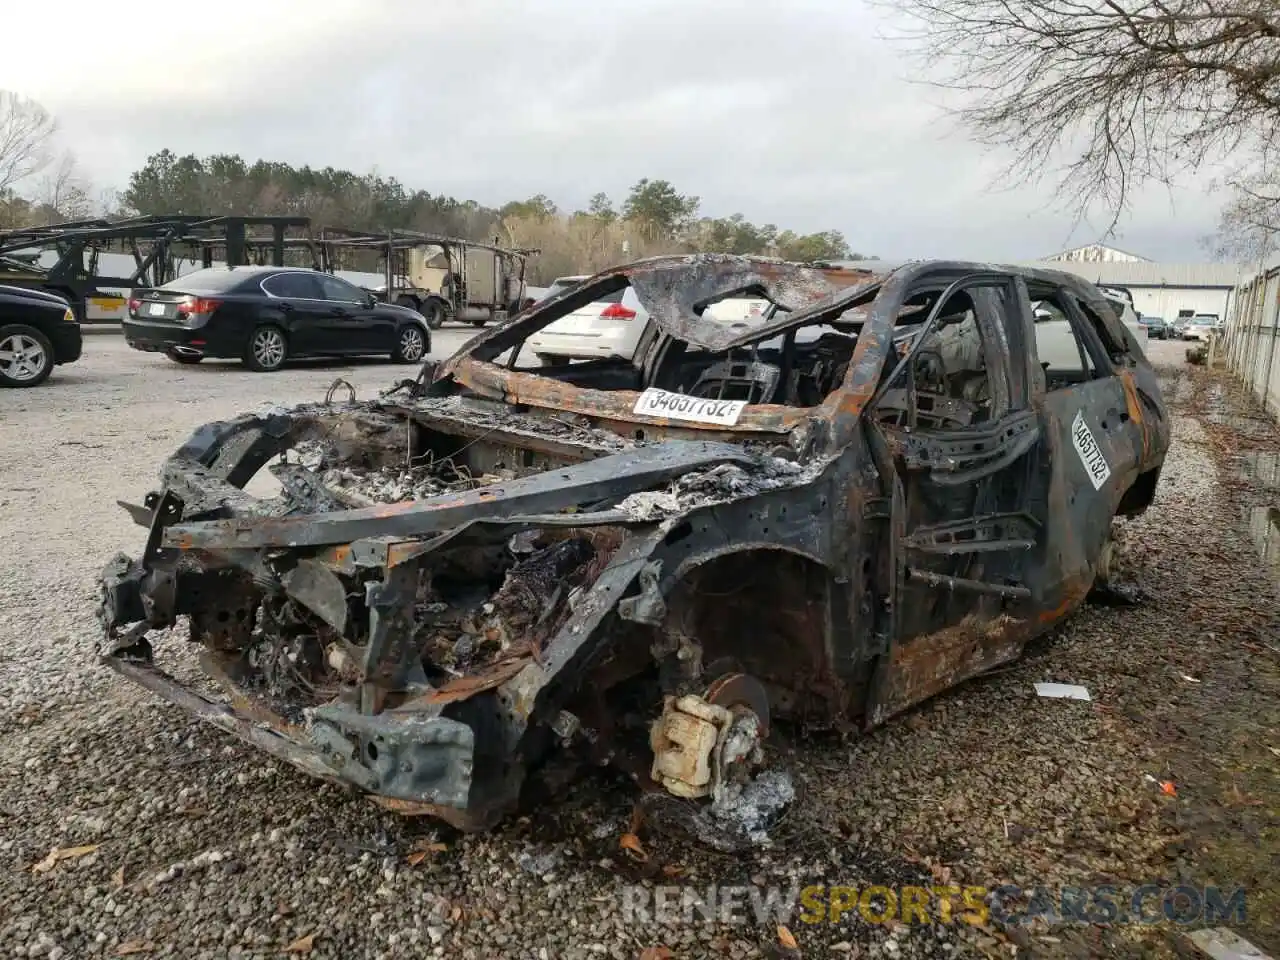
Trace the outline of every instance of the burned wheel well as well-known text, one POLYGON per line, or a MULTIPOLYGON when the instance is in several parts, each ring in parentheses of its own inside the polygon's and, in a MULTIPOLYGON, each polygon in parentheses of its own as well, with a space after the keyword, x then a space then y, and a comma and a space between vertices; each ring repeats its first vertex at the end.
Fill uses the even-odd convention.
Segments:
POLYGON ((1153 501, 1160 473, 1162 467, 1157 467, 1139 474, 1123 495, 1116 511, 1118 515, 1127 516, 1136 516, 1145 511, 1153 501))
POLYGON ((688 570, 669 594, 664 629, 695 639, 701 646, 704 669, 719 663, 758 678, 768 689, 774 713, 784 716, 831 715, 841 695, 829 654, 828 623, 833 580, 829 569, 809 557, 780 548, 760 547, 717 556, 688 570))

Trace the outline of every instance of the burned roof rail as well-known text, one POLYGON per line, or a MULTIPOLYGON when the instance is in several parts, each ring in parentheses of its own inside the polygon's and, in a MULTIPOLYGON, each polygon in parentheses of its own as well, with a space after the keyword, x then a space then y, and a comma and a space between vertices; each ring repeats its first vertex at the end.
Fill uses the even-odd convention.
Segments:
MULTIPOLYGON (((1002 264, 994 262, 909 260, 900 264, 882 263, 884 272, 873 276, 865 285, 834 293, 827 300, 821 300, 778 318, 774 322, 756 327, 736 337, 716 343, 715 349, 732 349, 745 346, 764 337, 777 336, 802 325, 833 320, 860 300, 867 299, 891 278, 896 287, 903 289, 923 277, 936 278, 941 285, 975 275, 983 275, 987 281, 1004 276, 1022 276, 1061 284, 1083 292, 1087 291, 1088 283, 1076 275, 1055 269, 1002 264)), ((853 269, 870 271, 878 261, 859 261, 853 269)), ((877 302, 877 310, 883 313, 883 307, 877 302)))

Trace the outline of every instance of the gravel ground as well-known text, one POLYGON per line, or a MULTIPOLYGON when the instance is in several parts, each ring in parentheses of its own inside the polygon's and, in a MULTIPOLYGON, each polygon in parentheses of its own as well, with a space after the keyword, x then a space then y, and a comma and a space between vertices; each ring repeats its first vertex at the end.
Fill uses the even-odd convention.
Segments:
MULTIPOLYGON (((387 365, 324 364, 265 377, 220 364, 187 368, 130 352, 116 336, 95 335, 83 359, 37 390, 0 392, 0 527, 7 547, 0 577, 0 956, 277 956, 346 957, 526 957, 797 956, 784 944, 790 933, 805 956, 1172 956, 1179 944, 1168 926, 1002 928, 999 924, 869 925, 853 910, 838 924, 713 923, 663 924, 623 917, 622 889, 627 884, 903 884, 1217 884, 1249 887, 1247 937, 1276 952, 1280 853, 1275 756, 1280 754, 1280 595, 1275 572, 1259 566, 1247 530, 1276 495, 1280 433, 1205 371, 1182 366, 1179 344, 1152 344, 1175 414, 1174 443, 1153 509, 1125 527, 1145 601, 1134 607, 1087 607, 1013 667, 944 695, 867 737, 778 735, 774 756, 792 771, 799 797, 766 850, 742 857, 712 854, 651 822, 640 829, 646 862, 618 848, 635 797, 607 772, 576 782, 567 800, 475 838, 385 814, 357 796, 307 780, 93 665, 95 572, 116 549, 137 550, 142 534, 112 502, 148 490, 159 464, 196 425, 275 401, 317 400, 337 375, 366 397, 407 371, 387 365), (1094 702, 1038 699, 1031 689, 1037 679, 1085 684, 1094 702), (53 863, 40 863, 52 848, 94 847, 53 863)), ((444 330, 436 352, 448 351, 468 334, 444 330)))

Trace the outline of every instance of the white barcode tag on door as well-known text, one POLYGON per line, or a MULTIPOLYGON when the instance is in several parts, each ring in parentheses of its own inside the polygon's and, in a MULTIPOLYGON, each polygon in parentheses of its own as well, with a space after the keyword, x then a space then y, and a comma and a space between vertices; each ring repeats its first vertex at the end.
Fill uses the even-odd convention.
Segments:
POLYGON ((1074 446, 1096 490, 1100 489, 1110 476, 1111 470, 1102 451, 1083 417, 1083 412, 1079 411, 1073 420, 1071 432, 1074 446))

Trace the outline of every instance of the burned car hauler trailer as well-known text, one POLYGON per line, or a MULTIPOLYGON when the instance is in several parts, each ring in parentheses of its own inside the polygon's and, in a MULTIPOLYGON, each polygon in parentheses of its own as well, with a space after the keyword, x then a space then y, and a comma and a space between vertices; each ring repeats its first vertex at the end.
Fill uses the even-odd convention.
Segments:
POLYGON ((539 251, 528 249, 513 249, 455 237, 401 230, 382 235, 326 230, 319 239, 322 256, 327 258, 321 269, 332 270, 341 260, 342 252, 364 250, 378 254, 375 272, 384 273, 384 283, 370 291, 387 302, 414 309, 422 315, 433 330, 452 320, 479 326, 502 321, 522 309, 525 299, 525 273, 528 258, 539 251))
POLYGON ((501 322, 522 309, 526 300, 526 261, 539 252, 535 249, 514 249, 456 237, 402 230, 381 233, 328 226, 307 239, 294 241, 292 246, 305 249, 300 258, 309 256, 308 266, 327 272, 349 271, 383 275, 381 283, 362 282, 363 287, 382 300, 420 312, 432 330, 454 320, 482 327, 489 322, 501 322))
POLYGON ((307 217, 158 215, 118 219, 89 220, 0 232, 0 283, 43 290, 67 298, 82 321, 87 318, 86 298, 142 287, 156 287, 176 278, 183 264, 208 267, 215 263, 308 266, 331 273, 343 268, 383 274, 384 283, 371 291, 384 300, 419 311, 434 329, 451 319, 477 325, 504 320, 525 306, 525 265, 536 250, 507 248, 453 237, 407 231, 380 233, 329 227, 313 235, 307 217))
POLYGON ((261 264, 284 265, 286 246, 308 237, 311 223, 306 217, 155 215, 66 222, 49 226, 0 231, 0 284, 36 289, 61 296, 69 302, 81 322, 93 322, 86 309, 86 298, 142 287, 157 287, 175 278, 183 261, 210 267, 215 256, 227 263, 248 264, 253 251, 261 264))
POLYGON ((626 763, 638 778, 710 809, 757 781, 762 742, 774 720, 846 717, 867 728, 947 687, 1017 657, 1027 641, 1071 613, 1108 569, 1112 518, 1140 513, 1151 503, 1170 438, 1155 374, 1097 288, 1065 272, 942 261, 843 271, 709 255, 650 260, 607 271, 478 336, 447 362, 374 402, 302 406, 203 426, 163 465, 161 487, 129 511, 149 531, 139 559, 118 555, 101 575, 104 661, 123 675, 312 774, 356 785, 392 808, 480 828, 515 806, 530 774, 588 759, 626 763), (544 367, 520 348, 534 331, 629 283, 652 317, 636 356, 544 367), (1069 320, 1079 362, 1047 367, 1037 359, 1032 301, 1051 301, 1069 320), (728 326, 700 316, 707 303, 729 296, 764 296, 781 309, 758 324, 728 326), (186 639, 226 694, 219 700, 180 685, 162 665, 186 639), (277 455, 278 497, 255 499, 241 488, 277 455), (183 619, 190 635, 159 633, 183 619))

